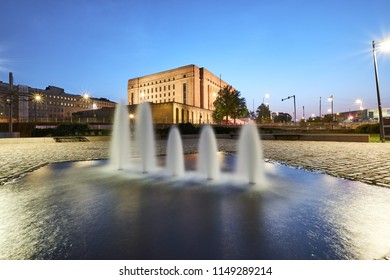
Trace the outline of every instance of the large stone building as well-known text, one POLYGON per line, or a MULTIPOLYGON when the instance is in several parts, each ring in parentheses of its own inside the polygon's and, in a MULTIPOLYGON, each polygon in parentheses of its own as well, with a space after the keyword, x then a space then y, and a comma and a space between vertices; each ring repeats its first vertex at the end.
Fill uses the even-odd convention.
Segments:
POLYGON ((213 109, 213 103, 220 89, 228 85, 220 78, 204 68, 200 68, 193 64, 177 68, 128 80, 128 105, 136 105, 145 102, 150 102, 152 106, 153 119, 155 123, 192 123, 196 124, 205 123, 213 123, 212 115, 213 109))
MULTIPOLYGON (((44 89, 33 88, 28 86, 14 85, 12 96, 12 110, 13 122, 17 122, 21 123, 26 122, 67 122, 72 121, 72 114, 79 111, 96 110, 108 107, 115 107, 116 103, 104 98, 96 98, 75 94, 71 94, 67 93, 61 88, 53 86, 49 86, 44 89)), ((0 122, 9 122, 10 110, 10 99, 11 97, 8 83, 4 83, 0 81, 0 122)))

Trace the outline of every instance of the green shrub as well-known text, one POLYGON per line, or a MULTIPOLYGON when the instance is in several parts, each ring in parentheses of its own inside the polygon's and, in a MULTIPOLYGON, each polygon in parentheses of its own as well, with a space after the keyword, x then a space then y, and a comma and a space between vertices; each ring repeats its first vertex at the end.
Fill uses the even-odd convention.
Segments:
POLYGON ((90 131, 88 125, 86 124, 61 124, 57 126, 57 128, 35 129, 32 132, 32 136, 35 137, 56 136, 66 136, 83 135, 88 132, 90 131))
POLYGON ((193 124, 189 123, 185 123, 183 124, 179 124, 178 127, 181 134, 198 134, 199 132, 199 128, 194 126, 193 124))
POLYGON ((356 133, 362 133, 371 134, 375 134, 380 133, 380 127, 379 123, 374 123, 376 124, 365 124, 358 126, 355 130, 356 133))

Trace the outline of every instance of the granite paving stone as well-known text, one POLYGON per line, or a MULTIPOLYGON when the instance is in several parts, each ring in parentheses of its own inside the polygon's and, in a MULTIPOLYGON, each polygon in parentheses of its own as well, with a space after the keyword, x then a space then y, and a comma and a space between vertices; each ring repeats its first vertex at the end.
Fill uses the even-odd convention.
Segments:
MULTIPOLYGON (((390 143, 363 143, 341 142, 303 141, 274 141, 270 140, 262 142, 264 156, 267 161, 280 163, 309 170, 318 170, 332 175, 370 183, 382 186, 390 187, 390 162, 389 158, 390 152, 390 143)), ((0 143, 0 184, 31 170, 38 168, 43 165, 57 162, 102 159, 109 159, 110 141, 94 141, 89 142, 53 143, 28 143, 8 144, 0 143)), ((237 139, 217 139, 219 150, 228 153, 236 153, 237 139)), ((198 139, 183 139, 184 153, 193 153, 197 151, 198 139)), ((166 153, 166 140, 156 140, 157 154, 162 155, 166 153)), ((137 156, 136 149, 130 150, 129 156, 137 156)))

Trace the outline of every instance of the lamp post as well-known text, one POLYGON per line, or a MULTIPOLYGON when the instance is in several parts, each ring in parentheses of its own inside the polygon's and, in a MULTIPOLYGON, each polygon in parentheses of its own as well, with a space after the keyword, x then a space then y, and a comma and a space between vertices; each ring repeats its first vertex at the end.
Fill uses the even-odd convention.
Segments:
POLYGON ((135 117, 133 113, 131 113, 129 114, 130 124, 130 129, 131 131, 133 127, 134 117, 135 117))
POLYGON ((328 99, 329 102, 331 102, 331 109, 332 121, 334 121, 334 98, 332 94, 328 99))
POLYGON ((358 104, 360 104, 359 107, 360 110, 363 110, 363 105, 362 107, 363 101, 361 99, 357 99, 356 102, 358 104))
POLYGON ((379 50, 388 51, 390 50, 390 40, 389 40, 378 42, 372 41, 373 57, 374 62, 375 78, 376 83, 377 99, 379 116, 380 132, 380 140, 381 142, 385 142, 384 124, 383 122, 382 109, 380 93, 379 84, 376 53, 376 48, 379 48, 379 50))
POLYGON ((35 104, 35 124, 37 121, 37 108, 38 102, 39 104, 42 100, 42 95, 39 93, 34 93, 33 97, 33 101, 35 104))
POLYGON ((293 96, 288 96, 287 98, 283 98, 282 101, 292 98, 294 99, 294 125, 296 125, 296 102, 295 95, 291 95, 293 96))
POLYGON ((263 104, 267 106, 269 106, 269 104, 268 100, 270 96, 269 93, 266 93, 263 98, 263 104))
POLYGON ((98 109, 98 107, 96 103, 93 103, 92 106, 93 112, 93 116, 95 119, 96 122, 96 109, 98 109))

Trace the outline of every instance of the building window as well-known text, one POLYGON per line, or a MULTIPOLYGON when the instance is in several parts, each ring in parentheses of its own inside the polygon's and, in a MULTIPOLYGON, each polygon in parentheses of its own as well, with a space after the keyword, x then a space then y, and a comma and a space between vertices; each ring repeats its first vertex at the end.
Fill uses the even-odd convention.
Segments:
POLYGON ((183 104, 187 104, 187 90, 186 83, 183 83, 183 104))
POLYGON ((170 85, 168 85, 168 90, 170 90, 170 85))
POLYGON ((175 84, 172 85, 174 91, 175 88, 175 84))

